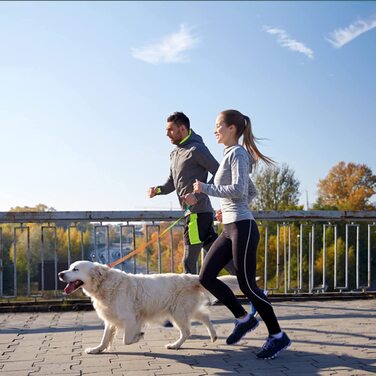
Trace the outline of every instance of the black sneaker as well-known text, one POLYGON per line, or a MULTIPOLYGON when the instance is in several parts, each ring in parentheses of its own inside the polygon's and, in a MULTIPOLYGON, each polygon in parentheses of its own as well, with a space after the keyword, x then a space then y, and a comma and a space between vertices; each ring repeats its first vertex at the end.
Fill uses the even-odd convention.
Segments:
POLYGON ((278 339, 271 336, 268 337, 265 343, 262 348, 256 355, 258 358, 267 359, 272 359, 276 357, 280 351, 281 351, 287 348, 291 345, 291 341, 284 331, 282 337, 278 339))
POLYGON ((230 335, 226 340, 226 344, 230 345, 234 344, 240 341, 243 336, 247 333, 253 331, 259 324, 258 320, 254 318, 254 317, 250 315, 248 320, 247 321, 243 323, 238 321, 237 319, 235 322, 235 327, 233 331, 230 335))

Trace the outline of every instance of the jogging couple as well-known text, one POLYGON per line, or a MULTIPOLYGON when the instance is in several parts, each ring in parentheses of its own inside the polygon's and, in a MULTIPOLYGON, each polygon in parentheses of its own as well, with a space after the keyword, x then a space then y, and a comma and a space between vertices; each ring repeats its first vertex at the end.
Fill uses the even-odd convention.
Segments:
POLYGON ((181 206, 185 214, 184 243, 184 255, 183 262, 184 272, 196 274, 197 260, 202 247, 207 251, 199 276, 201 284, 232 312, 235 318, 235 327, 225 342, 230 345, 237 343, 245 334, 254 330, 260 323, 251 313, 247 313, 231 290, 222 282, 217 277, 222 268, 236 275, 241 289, 265 323, 270 334, 261 350, 256 354, 259 358, 272 359, 282 350, 290 346, 291 342, 288 336, 281 329, 271 304, 264 292, 256 286, 256 253, 259 240, 259 231, 249 206, 250 202, 256 194, 256 190, 249 176, 254 165, 260 161, 272 166, 274 161, 262 154, 256 145, 249 117, 235 110, 227 110, 221 112, 216 119, 214 134, 218 143, 224 145, 224 157, 220 164, 216 160, 205 145, 201 137, 191 129, 189 119, 183 112, 175 112, 167 118, 166 134, 172 144, 176 145, 170 156, 170 174, 165 184, 149 188, 148 193, 150 198, 159 195, 164 195, 176 191, 181 206), (213 227, 213 210, 208 196, 220 197, 221 209, 215 214, 224 225, 222 233, 218 236, 213 227), (209 172, 213 177, 207 182, 209 172), (238 143, 242 136, 242 146, 238 143))

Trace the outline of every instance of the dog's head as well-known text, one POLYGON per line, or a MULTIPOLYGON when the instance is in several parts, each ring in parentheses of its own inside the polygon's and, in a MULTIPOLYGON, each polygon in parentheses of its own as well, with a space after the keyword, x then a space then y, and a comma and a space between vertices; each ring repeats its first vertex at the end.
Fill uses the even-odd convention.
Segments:
POLYGON ((67 284, 64 291, 67 295, 71 294, 79 288, 83 288, 88 291, 95 289, 102 279, 105 272, 107 271, 108 267, 104 265, 98 263, 94 263, 89 261, 77 261, 70 265, 69 269, 58 273, 59 278, 62 282, 66 282, 67 284))

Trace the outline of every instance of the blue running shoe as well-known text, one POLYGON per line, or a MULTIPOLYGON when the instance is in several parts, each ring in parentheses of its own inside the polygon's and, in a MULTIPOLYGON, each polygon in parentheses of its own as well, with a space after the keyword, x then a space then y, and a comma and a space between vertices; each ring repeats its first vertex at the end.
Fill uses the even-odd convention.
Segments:
POLYGON ((278 339, 271 336, 268 337, 266 341, 261 350, 257 353, 256 354, 257 357, 263 359, 272 359, 276 357, 280 351, 281 351, 287 348, 291 345, 291 341, 287 335, 283 331, 282 337, 278 339))
POLYGON ((237 320, 235 320, 235 327, 233 331, 230 335, 226 340, 226 343, 229 345, 235 344, 240 341, 243 336, 249 332, 254 331, 252 330, 256 329, 259 324, 258 320, 256 319, 251 315, 250 315, 248 320, 245 322, 240 322, 237 320))

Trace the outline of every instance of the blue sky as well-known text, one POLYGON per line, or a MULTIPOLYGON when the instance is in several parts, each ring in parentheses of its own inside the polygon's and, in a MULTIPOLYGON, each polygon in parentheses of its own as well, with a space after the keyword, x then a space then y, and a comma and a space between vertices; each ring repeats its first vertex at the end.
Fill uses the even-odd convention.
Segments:
POLYGON ((224 2, 0 2, 0 155, 1 165, 0 212, 15 206, 31 206, 42 203, 60 210, 158 210, 179 208, 175 194, 150 200, 146 195, 147 187, 165 182, 168 175, 171 145, 165 135, 166 117, 174 111, 183 111, 190 117, 192 128, 203 137, 207 145, 219 161, 222 156, 222 146, 216 144, 213 134, 215 117, 222 109, 235 108, 250 116, 255 136, 265 139, 258 147, 279 163, 288 163, 301 183, 301 203, 305 202, 307 190, 310 203, 316 199, 317 184, 338 161, 365 163, 376 173, 376 105, 376 2, 224 2))

